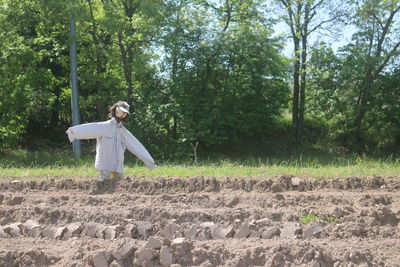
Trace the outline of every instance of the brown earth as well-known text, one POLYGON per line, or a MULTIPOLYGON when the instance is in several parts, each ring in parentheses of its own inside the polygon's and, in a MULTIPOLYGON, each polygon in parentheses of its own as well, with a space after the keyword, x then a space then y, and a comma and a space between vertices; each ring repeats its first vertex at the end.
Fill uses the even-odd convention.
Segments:
POLYGON ((161 178, 151 181, 129 177, 105 181, 95 192, 94 180, 60 179, 37 182, 25 182, 3 179, 0 183, 0 266, 218 266, 400 266, 400 179, 396 177, 352 177, 340 179, 315 179, 285 175, 280 177, 238 178, 205 178, 201 176, 184 179, 174 178, 161 178))

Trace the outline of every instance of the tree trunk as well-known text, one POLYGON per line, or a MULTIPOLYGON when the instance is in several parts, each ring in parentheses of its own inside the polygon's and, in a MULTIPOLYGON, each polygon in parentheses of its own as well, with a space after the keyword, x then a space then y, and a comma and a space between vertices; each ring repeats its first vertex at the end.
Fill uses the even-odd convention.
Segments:
POLYGON ((374 81, 373 77, 372 77, 371 73, 367 73, 366 76, 365 81, 362 86, 360 96, 359 107, 355 118, 353 124, 353 128, 355 141, 359 144, 363 143, 362 136, 362 122, 368 109, 367 105, 370 97, 370 92, 371 92, 374 81))
MULTIPOLYGON (((176 89, 176 82, 178 67, 178 58, 177 53, 174 47, 172 54, 172 85, 174 92, 176 89)), ((177 135, 178 121, 177 116, 175 113, 172 117, 173 121, 172 129, 171 130, 172 132, 172 136, 173 140, 177 140, 177 135)), ((173 152, 175 153, 175 148, 173 148, 174 150, 173 152)), ((177 30, 174 32, 177 33, 177 30)))
MULTIPOLYGON (((131 107, 130 113, 132 114, 134 110, 133 89, 133 71, 132 71, 135 42, 130 40, 125 40, 127 44, 124 44, 124 37, 121 30, 118 33, 118 44, 120 48, 121 54, 121 61, 124 73, 125 81, 126 82, 127 98, 126 100, 131 107)), ((122 3, 124 7, 125 14, 128 19, 129 23, 126 29, 126 36, 133 37, 136 31, 136 30, 132 25, 133 20, 133 16, 140 5, 141 1, 136 2, 128 0, 124 0, 122 3)))
POLYGON ((299 105, 298 134, 299 142, 302 143, 303 141, 304 118, 305 114, 305 105, 306 85, 307 65, 306 66, 307 54, 307 36, 306 34, 302 36, 302 42, 301 63, 301 72, 300 77, 301 75, 300 88, 300 101, 299 105))
POLYGON ((302 142, 303 136, 305 109, 306 76, 307 68, 306 62, 307 58, 307 39, 310 34, 320 28, 325 24, 333 20, 331 19, 319 19, 318 23, 310 29, 309 28, 311 21, 316 21, 315 17, 321 8, 322 12, 324 4, 330 1, 322 0, 317 1, 301 0, 277 0, 284 8, 288 15, 284 17, 284 20, 290 28, 292 40, 293 38, 295 57, 293 75, 293 101, 292 124, 294 141, 298 144, 302 142))
POLYGON ((295 143, 299 143, 299 83, 300 61, 300 41, 298 38, 294 38, 294 44, 295 58, 293 74, 293 92, 292 123, 293 135, 295 143))
POLYGON ((102 93, 102 87, 99 78, 101 74, 106 72, 105 63, 102 62, 102 57, 104 60, 104 57, 101 52, 101 48, 100 43, 97 32, 97 27, 93 12, 92 4, 91 0, 88 0, 89 8, 92 21, 92 30, 91 32, 92 38, 96 48, 96 71, 95 80, 96 78, 95 84, 97 95, 96 102, 97 110, 99 118, 101 121, 105 120, 106 116, 105 106, 104 102, 101 97, 102 93))
POLYGON ((60 100, 59 102, 60 96, 60 94, 61 90, 57 87, 54 93, 56 95, 55 100, 51 108, 50 128, 54 129, 56 128, 59 122, 60 100))
MULTIPOLYGON (((125 47, 123 43, 123 37, 121 32, 119 32, 118 35, 118 44, 120 48, 121 56, 121 61, 123 69, 126 86, 127 92, 127 101, 129 105, 133 106, 134 102, 132 98, 133 86, 133 80, 132 65, 133 53, 133 49, 131 44, 129 44, 125 47)), ((133 113, 133 107, 132 108, 129 112, 133 113)))

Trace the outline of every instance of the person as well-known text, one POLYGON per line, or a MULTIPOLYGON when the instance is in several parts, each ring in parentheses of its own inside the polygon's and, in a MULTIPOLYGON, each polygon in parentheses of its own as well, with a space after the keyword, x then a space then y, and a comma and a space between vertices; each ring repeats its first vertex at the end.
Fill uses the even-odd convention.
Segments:
POLYGON ((96 146, 96 152, 95 167, 99 172, 98 182, 102 182, 106 179, 113 177, 120 178, 123 176, 124 162, 124 153, 126 149, 136 156, 151 170, 157 168, 152 157, 146 149, 123 125, 127 123, 129 115, 129 105, 123 101, 119 101, 110 107, 109 108, 110 112, 108 116, 109 120, 102 122, 97 122, 82 124, 71 127, 70 126, 66 132, 71 143, 76 139, 97 139, 96 146))

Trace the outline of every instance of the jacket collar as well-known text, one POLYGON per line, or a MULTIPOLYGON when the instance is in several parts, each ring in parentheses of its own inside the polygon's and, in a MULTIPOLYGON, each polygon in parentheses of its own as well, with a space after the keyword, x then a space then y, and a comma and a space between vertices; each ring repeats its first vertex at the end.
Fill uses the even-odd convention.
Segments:
POLYGON ((114 117, 110 119, 110 124, 118 128, 119 128, 123 127, 123 123, 121 122, 118 123, 116 119, 114 117))

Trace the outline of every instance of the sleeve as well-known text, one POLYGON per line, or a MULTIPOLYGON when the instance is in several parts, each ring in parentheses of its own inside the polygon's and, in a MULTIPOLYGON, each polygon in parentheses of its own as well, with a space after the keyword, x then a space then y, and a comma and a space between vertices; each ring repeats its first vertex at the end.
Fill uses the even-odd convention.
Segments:
POLYGON ((69 128, 66 132, 68 136, 70 142, 72 142, 76 139, 92 139, 97 138, 103 135, 106 130, 106 126, 107 127, 104 123, 100 122, 95 122, 97 123, 90 123, 78 125, 69 128))
POLYGON ((143 161, 143 163, 151 170, 155 170, 156 166, 153 159, 149 153, 146 149, 140 142, 137 138, 132 135, 128 130, 124 129, 123 134, 126 144, 128 150, 133 154, 143 161))

